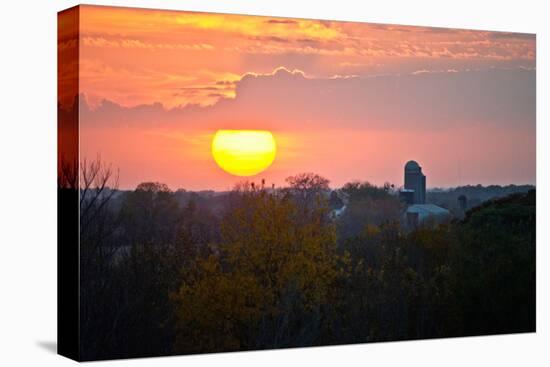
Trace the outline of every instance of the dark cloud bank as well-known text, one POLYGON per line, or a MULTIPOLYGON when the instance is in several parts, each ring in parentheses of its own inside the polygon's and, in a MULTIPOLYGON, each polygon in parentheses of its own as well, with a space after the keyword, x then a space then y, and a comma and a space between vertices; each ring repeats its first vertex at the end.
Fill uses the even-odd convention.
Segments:
POLYGON ((476 71, 453 71, 423 72, 415 74, 365 77, 308 78, 302 73, 280 69, 272 75, 246 75, 236 83, 236 99, 220 99, 215 105, 204 107, 193 105, 166 110, 161 103, 128 107, 121 106, 105 99, 94 109, 87 105, 85 98, 81 98, 80 110, 83 124, 87 127, 100 126, 170 127, 219 128, 305 129, 320 127, 333 127, 357 129, 424 129, 428 130, 451 129, 461 126, 490 126, 535 131, 535 71, 520 69, 491 69, 476 71))

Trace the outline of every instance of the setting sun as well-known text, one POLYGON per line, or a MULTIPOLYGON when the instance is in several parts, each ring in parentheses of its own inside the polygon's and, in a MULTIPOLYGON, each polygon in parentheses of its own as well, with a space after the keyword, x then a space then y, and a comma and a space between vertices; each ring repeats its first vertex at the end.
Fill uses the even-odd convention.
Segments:
POLYGON ((275 140, 271 132, 267 131, 245 130, 218 130, 212 141, 212 154, 214 159, 220 168, 233 175, 240 176, 253 176, 267 169, 272 163, 275 158, 277 149, 275 140))

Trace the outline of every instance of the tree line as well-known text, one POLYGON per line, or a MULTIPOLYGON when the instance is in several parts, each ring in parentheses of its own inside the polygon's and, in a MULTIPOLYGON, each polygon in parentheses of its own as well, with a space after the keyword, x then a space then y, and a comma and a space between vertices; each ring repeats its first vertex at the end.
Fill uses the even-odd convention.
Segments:
POLYGON ((404 230, 399 220, 401 205, 389 186, 382 187, 356 182, 342 187, 349 197, 348 208, 342 217, 331 217, 330 196, 326 195, 329 181, 310 172, 289 177, 285 187, 277 190, 267 189, 261 184, 242 183, 229 194, 221 214, 191 199, 183 205, 166 185, 152 182, 140 184, 135 190, 126 192, 116 201, 111 196, 116 186, 116 175, 99 162, 94 162, 96 173, 80 190, 82 207, 80 244, 81 350, 84 359, 118 358, 325 345, 535 331, 535 191, 514 194, 485 203, 469 210, 462 219, 404 230))

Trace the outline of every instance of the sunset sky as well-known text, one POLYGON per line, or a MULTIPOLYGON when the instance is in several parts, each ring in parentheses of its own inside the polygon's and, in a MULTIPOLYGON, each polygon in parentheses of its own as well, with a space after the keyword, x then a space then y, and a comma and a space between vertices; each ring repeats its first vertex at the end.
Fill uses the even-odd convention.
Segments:
MULTIPOLYGON (((218 129, 254 129, 271 131, 277 142, 277 155, 271 167, 253 179, 282 185, 285 177, 301 172, 315 172, 328 178, 334 188, 355 179, 381 184, 388 181, 398 186, 403 185, 403 167, 408 159, 418 160, 427 176, 427 187, 447 187, 468 184, 535 183, 535 85, 536 51, 534 35, 525 34, 326 21, 87 6, 80 6, 80 158, 98 155, 120 169, 120 188, 133 188, 142 181, 163 181, 171 188, 227 190, 242 179, 226 173, 217 166, 211 154, 211 140, 218 129)), ((60 38, 59 48, 68 52, 77 45, 73 33, 60 38)), ((69 108, 74 97, 60 93, 62 108, 69 108)))

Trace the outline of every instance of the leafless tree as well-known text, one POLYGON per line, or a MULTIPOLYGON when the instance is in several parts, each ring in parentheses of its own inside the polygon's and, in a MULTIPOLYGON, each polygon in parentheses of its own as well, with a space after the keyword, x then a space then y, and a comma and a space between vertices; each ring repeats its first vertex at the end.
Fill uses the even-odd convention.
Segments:
POLYGON ((107 319, 102 319, 103 312, 100 305, 96 305, 97 300, 108 299, 114 314, 120 312, 119 305, 109 296, 116 283, 112 270, 115 264, 114 260, 118 247, 112 237, 116 227, 114 214, 109 210, 109 205, 118 188, 118 172, 113 169, 111 165, 103 162, 99 155, 93 161, 83 159, 80 164, 79 173, 80 240, 81 308, 81 323, 84 339, 92 341, 89 346, 91 356, 98 351, 102 342, 93 337, 95 328, 107 319))
POLYGON ((119 171, 114 171, 111 164, 107 164, 102 161, 100 156, 97 156, 95 160, 91 161, 85 159, 81 162, 79 179, 80 183, 80 221, 81 231, 86 230, 88 225, 98 216, 112 198, 118 188, 119 182, 119 171))
POLYGON ((78 179, 78 162, 76 159, 71 161, 67 160, 65 156, 61 156, 58 163, 58 188, 63 189, 77 189, 78 179))

